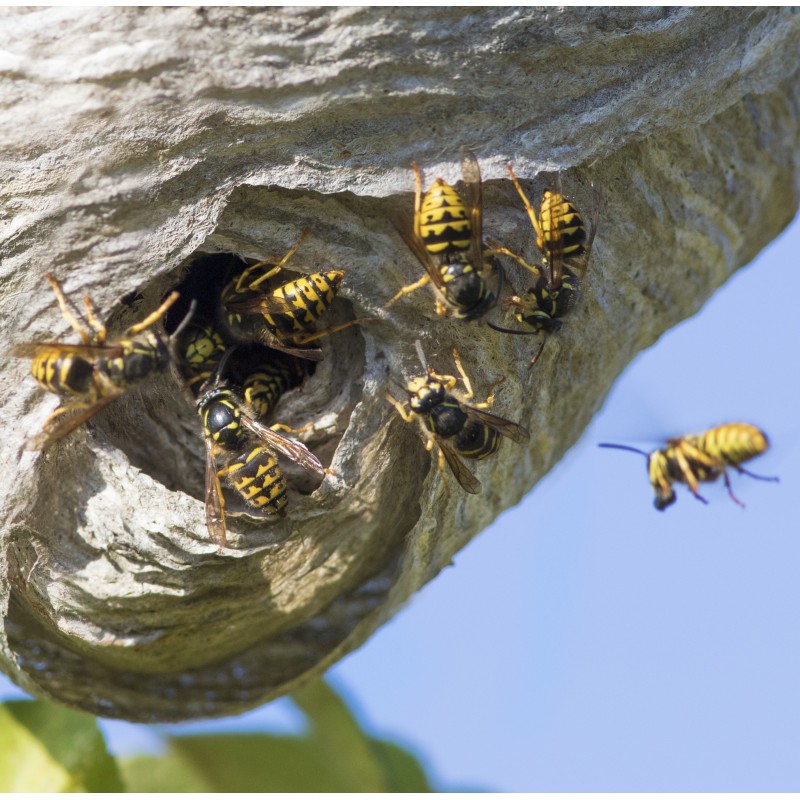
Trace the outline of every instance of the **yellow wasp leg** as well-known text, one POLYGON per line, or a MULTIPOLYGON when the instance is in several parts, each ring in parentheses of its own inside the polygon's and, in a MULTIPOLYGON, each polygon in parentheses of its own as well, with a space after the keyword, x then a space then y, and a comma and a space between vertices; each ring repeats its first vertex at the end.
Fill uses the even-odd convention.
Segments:
POLYGON ((414 419, 414 415, 408 410, 406 410, 405 405, 396 400, 393 396, 385 392, 384 397, 388 402, 394 406, 396 410, 406 423, 411 423, 414 419))
POLYGON ((314 422, 310 422, 299 429, 290 427, 280 423, 275 424, 270 426, 271 430, 276 431, 282 431, 288 433, 298 434, 306 431, 313 427, 314 422))
MULTIPOLYGON (((310 228, 304 228, 300 236, 297 241, 276 265, 273 269, 261 276, 252 283, 248 285, 248 289, 254 290, 262 283, 280 272, 295 253, 310 233, 310 228)), ((245 276, 257 268, 273 263, 271 259, 267 259, 257 263, 247 268, 238 279, 235 287, 235 291, 241 291, 245 276)))
POLYGON ((465 390, 464 400, 470 400, 475 396, 472 387, 471 382, 464 369, 457 349, 455 347, 453 351, 453 356, 457 369, 460 374, 465 390))
POLYGON ((62 315, 73 328, 80 336, 85 346, 94 343, 93 337, 89 334, 80 322, 72 313, 61 288, 53 273, 47 272, 46 277, 56 297, 62 315))
POLYGON ((409 294, 426 285, 430 281, 430 277, 426 274, 423 278, 412 284, 410 284, 400 289, 396 294, 383 308, 387 308, 393 304, 404 295, 409 294))
POLYGON ((152 325, 159 319, 164 316, 170 307, 178 300, 180 296, 178 292, 172 292, 160 306, 143 320, 135 325, 131 326, 126 332, 126 336, 134 336, 143 331, 152 325))
POLYGON ((509 249, 504 247, 494 247, 484 252, 484 256, 503 255, 510 257, 519 263, 522 267, 531 272, 538 278, 542 274, 538 267, 529 264, 520 256, 509 249))
POLYGON ((106 326, 101 323, 97 318, 93 304, 89 295, 84 296, 84 303, 86 311, 86 315, 90 326, 96 331, 95 340, 100 345, 104 344, 107 334, 106 326))
POLYGON ((448 307, 441 299, 437 297, 435 304, 435 308, 437 316, 444 316, 448 315, 449 311, 448 307))
POLYGON ((538 239, 538 240, 543 241, 542 233, 537 214, 520 184, 514 172, 510 162, 507 166, 512 181, 522 201, 538 239))
POLYGON ((697 478, 692 470, 685 453, 688 451, 693 459, 710 469, 722 469, 724 472, 724 465, 722 465, 715 459, 711 459, 701 451, 688 445, 685 445, 681 448, 675 448, 675 458, 687 484, 694 496, 699 498, 697 478))
POLYGON ((359 318, 339 325, 328 328, 309 334, 295 335, 292 340, 296 344, 300 345, 305 344, 320 338, 343 330, 355 325, 364 323, 369 320, 359 318))

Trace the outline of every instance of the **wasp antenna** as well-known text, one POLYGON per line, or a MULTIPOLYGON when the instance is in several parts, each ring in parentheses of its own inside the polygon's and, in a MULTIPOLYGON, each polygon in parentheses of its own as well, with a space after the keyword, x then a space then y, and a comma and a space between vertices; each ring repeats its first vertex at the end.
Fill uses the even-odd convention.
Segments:
POLYGON ((503 333, 511 334, 516 335, 537 335, 540 331, 528 330, 519 330, 511 329, 499 326, 491 322, 486 322, 487 326, 496 331, 503 333))
POLYGON ((422 348, 421 342, 418 338, 415 342, 415 348, 418 356, 423 369, 428 370, 428 364, 424 352, 422 348))
POLYGON ((615 449, 623 450, 633 452, 644 456, 649 458, 650 454, 646 452, 639 449, 624 445, 615 444, 609 443, 600 443, 598 446, 602 448, 615 449))
POLYGON ((216 382, 220 380, 229 359, 233 353, 237 350, 239 346, 237 343, 227 348, 227 349, 221 358, 214 377, 214 381, 216 382))
POLYGON ((176 340, 183 332, 192 320, 197 308, 197 300, 193 299, 190 304, 189 310, 177 327, 170 338, 176 340))

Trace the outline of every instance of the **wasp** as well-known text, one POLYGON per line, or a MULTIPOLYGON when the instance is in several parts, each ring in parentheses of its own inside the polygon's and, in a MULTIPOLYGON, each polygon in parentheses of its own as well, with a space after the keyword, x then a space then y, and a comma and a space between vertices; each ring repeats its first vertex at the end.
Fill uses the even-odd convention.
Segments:
POLYGON ((622 445, 603 443, 601 447, 633 451, 647 457, 649 479, 655 494, 654 506, 662 511, 677 500, 673 485, 677 482, 686 484, 694 496, 703 503, 708 503, 698 492, 698 483, 703 482, 713 482, 722 475, 729 496, 737 505, 744 507, 743 503, 734 495, 727 470, 731 467, 737 472, 759 480, 778 481, 777 477, 759 476, 744 469, 739 465, 765 452, 770 447, 766 434, 755 426, 747 423, 728 423, 714 427, 703 433, 669 439, 665 448, 648 453, 635 448, 622 445))
POLYGON ((294 356, 312 361, 319 361, 323 358, 321 349, 305 347, 311 342, 359 323, 362 320, 354 320, 319 331, 314 330, 315 323, 332 304, 345 273, 342 269, 303 275, 293 280, 274 286, 272 281, 282 270, 309 234, 310 229, 304 229, 296 243, 279 261, 265 260, 249 266, 225 285, 221 294, 220 321, 227 334, 237 342, 253 341, 294 356))
MULTIPOLYGON (((107 343, 107 329, 99 321, 89 296, 85 296, 86 321, 85 326, 71 310, 60 285, 52 273, 47 273, 46 277, 52 288, 63 316, 81 338, 82 344, 67 344, 60 342, 23 343, 11 348, 12 356, 32 358, 31 374, 43 388, 62 397, 62 403, 47 419, 40 434, 33 438, 27 446, 31 449, 44 449, 73 431, 123 394, 126 389, 154 374, 165 371, 173 359, 172 346, 173 338, 149 330, 179 298, 178 292, 171 293, 157 309, 140 322, 128 328, 117 343, 107 343), (79 412, 65 418, 61 417, 68 412, 79 412)), ((175 333, 180 334, 193 313, 193 306, 175 333)))
POLYGON ((482 188, 479 164, 474 154, 465 150, 462 156, 462 172, 465 189, 465 199, 440 177, 426 193, 422 192, 422 177, 418 164, 412 164, 415 180, 415 197, 413 223, 404 215, 395 220, 395 226, 403 240, 425 269, 426 275, 418 281, 402 288, 387 304, 387 308, 402 297, 431 282, 437 291, 436 310, 440 316, 451 312, 454 317, 471 320, 482 316, 496 303, 496 295, 489 287, 489 274, 497 272, 496 294, 501 294, 503 278, 502 268, 494 259, 485 255, 482 232, 482 188))
POLYGON ((278 453, 297 463, 312 475, 323 478, 327 472, 317 458, 305 445, 289 438, 279 431, 300 432, 280 424, 266 426, 255 419, 256 410, 247 405, 236 388, 221 376, 233 347, 229 349, 221 361, 214 379, 202 387, 197 403, 197 410, 202 422, 206 452, 205 489, 206 520, 210 537, 222 550, 226 543, 225 507, 221 487, 221 478, 225 480, 250 508, 266 514, 285 516, 288 498, 286 481, 278 461, 278 453))
POLYGON ((481 484, 462 462, 462 458, 476 460, 487 458, 498 450, 502 435, 519 443, 529 442, 529 432, 520 425, 482 410, 493 406, 493 390, 483 403, 474 404, 468 403, 474 396, 470 380, 465 372, 457 350, 453 351, 454 360, 465 389, 464 393, 456 389, 457 380, 454 376, 437 374, 430 365, 426 365, 420 344, 417 340, 417 351, 427 374, 411 378, 406 386, 408 408, 388 393, 384 397, 391 403, 406 423, 418 420, 425 446, 428 451, 438 448, 438 468, 443 471, 446 461, 458 482, 465 491, 476 495, 481 489, 481 484))
POLYGON ((561 328, 561 318, 571 310, 578 300, 581 282, 587 268, 599 221, 599 197, 596 192, 591 227, 589 232, 575 204, 562 193, 559 176, 554 189, 546 189, 543 194, 539 212, 534 209, 509 163, 509 174, 527 212, 536 236, 536 245, 541 256, 541 265, 529 264, 520 256, 507 248, 497 247, 490 252, 509 256, 535 276, 535 284, 521 296, 514 295, 507 300, 508 307, 515 309, 514 315, 518 322, 528 325, 530 330, 510 329, 487 323, 495 330, 505 333, 520 335, 544 334, 541 344, 529 363, 529 369, 537 361, 543 350, 547 336, 561 328))

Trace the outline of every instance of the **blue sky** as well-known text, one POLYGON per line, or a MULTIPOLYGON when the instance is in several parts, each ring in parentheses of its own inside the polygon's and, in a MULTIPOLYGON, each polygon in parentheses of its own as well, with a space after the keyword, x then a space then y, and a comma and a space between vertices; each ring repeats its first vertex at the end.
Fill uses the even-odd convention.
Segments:
MULTIPOLYGON (((400 740, 422 757, 439 788, 511 791, 794 791, 799 790, 800 645, 798 565, 800 561, 800 416, 797 411, 800 274, 800 222, 796 222, 753 263, 733 277, 696 316, 674 329, 630 364, 583 438, 521 504, 501 515, 390 623, 328 673, 372 733, 400 740), (597 448, 599 441, 621 442, 648 449, 666 435, 689 433, 735 419, 750 421, 768 432, 774 448, 749 466, 755 473, 780 475, 779 485, 733 476, 734 489, 747 508, 734 506, 721 484, 703 488, 710 505, 699 504, 680 486, 676 505, 661 513, 654 510, 643 457, 597 448)), ((292 729, 297 719, 286 700, 236 718, 168 730, 292 729)), ((110 722, 105 727, 115 748, 126 752, 154 741, 144 726, 110 722)))

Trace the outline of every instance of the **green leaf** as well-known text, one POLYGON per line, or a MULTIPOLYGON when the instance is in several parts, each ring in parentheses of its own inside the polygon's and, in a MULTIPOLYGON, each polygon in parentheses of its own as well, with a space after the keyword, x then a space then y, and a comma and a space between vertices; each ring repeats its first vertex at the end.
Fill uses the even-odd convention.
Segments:
POLYGON ((10 701, 0 705, 0 792, 115 792, 124 791, 116 762, 107 752, 103 738, 92 716, 43 701, 10 701))
POLYGON ((143 792, 344 792, 431 791, 424 772, 414 757, 399 746, 367 737, 339 697, 325 683, 317 682, 294 694, 294 700, 308 718, 309 731, 300 738, 262 734, 190 736, 170 738, 166 757, 140 757, 123 761, 122 768, 129 790, 143 792))

